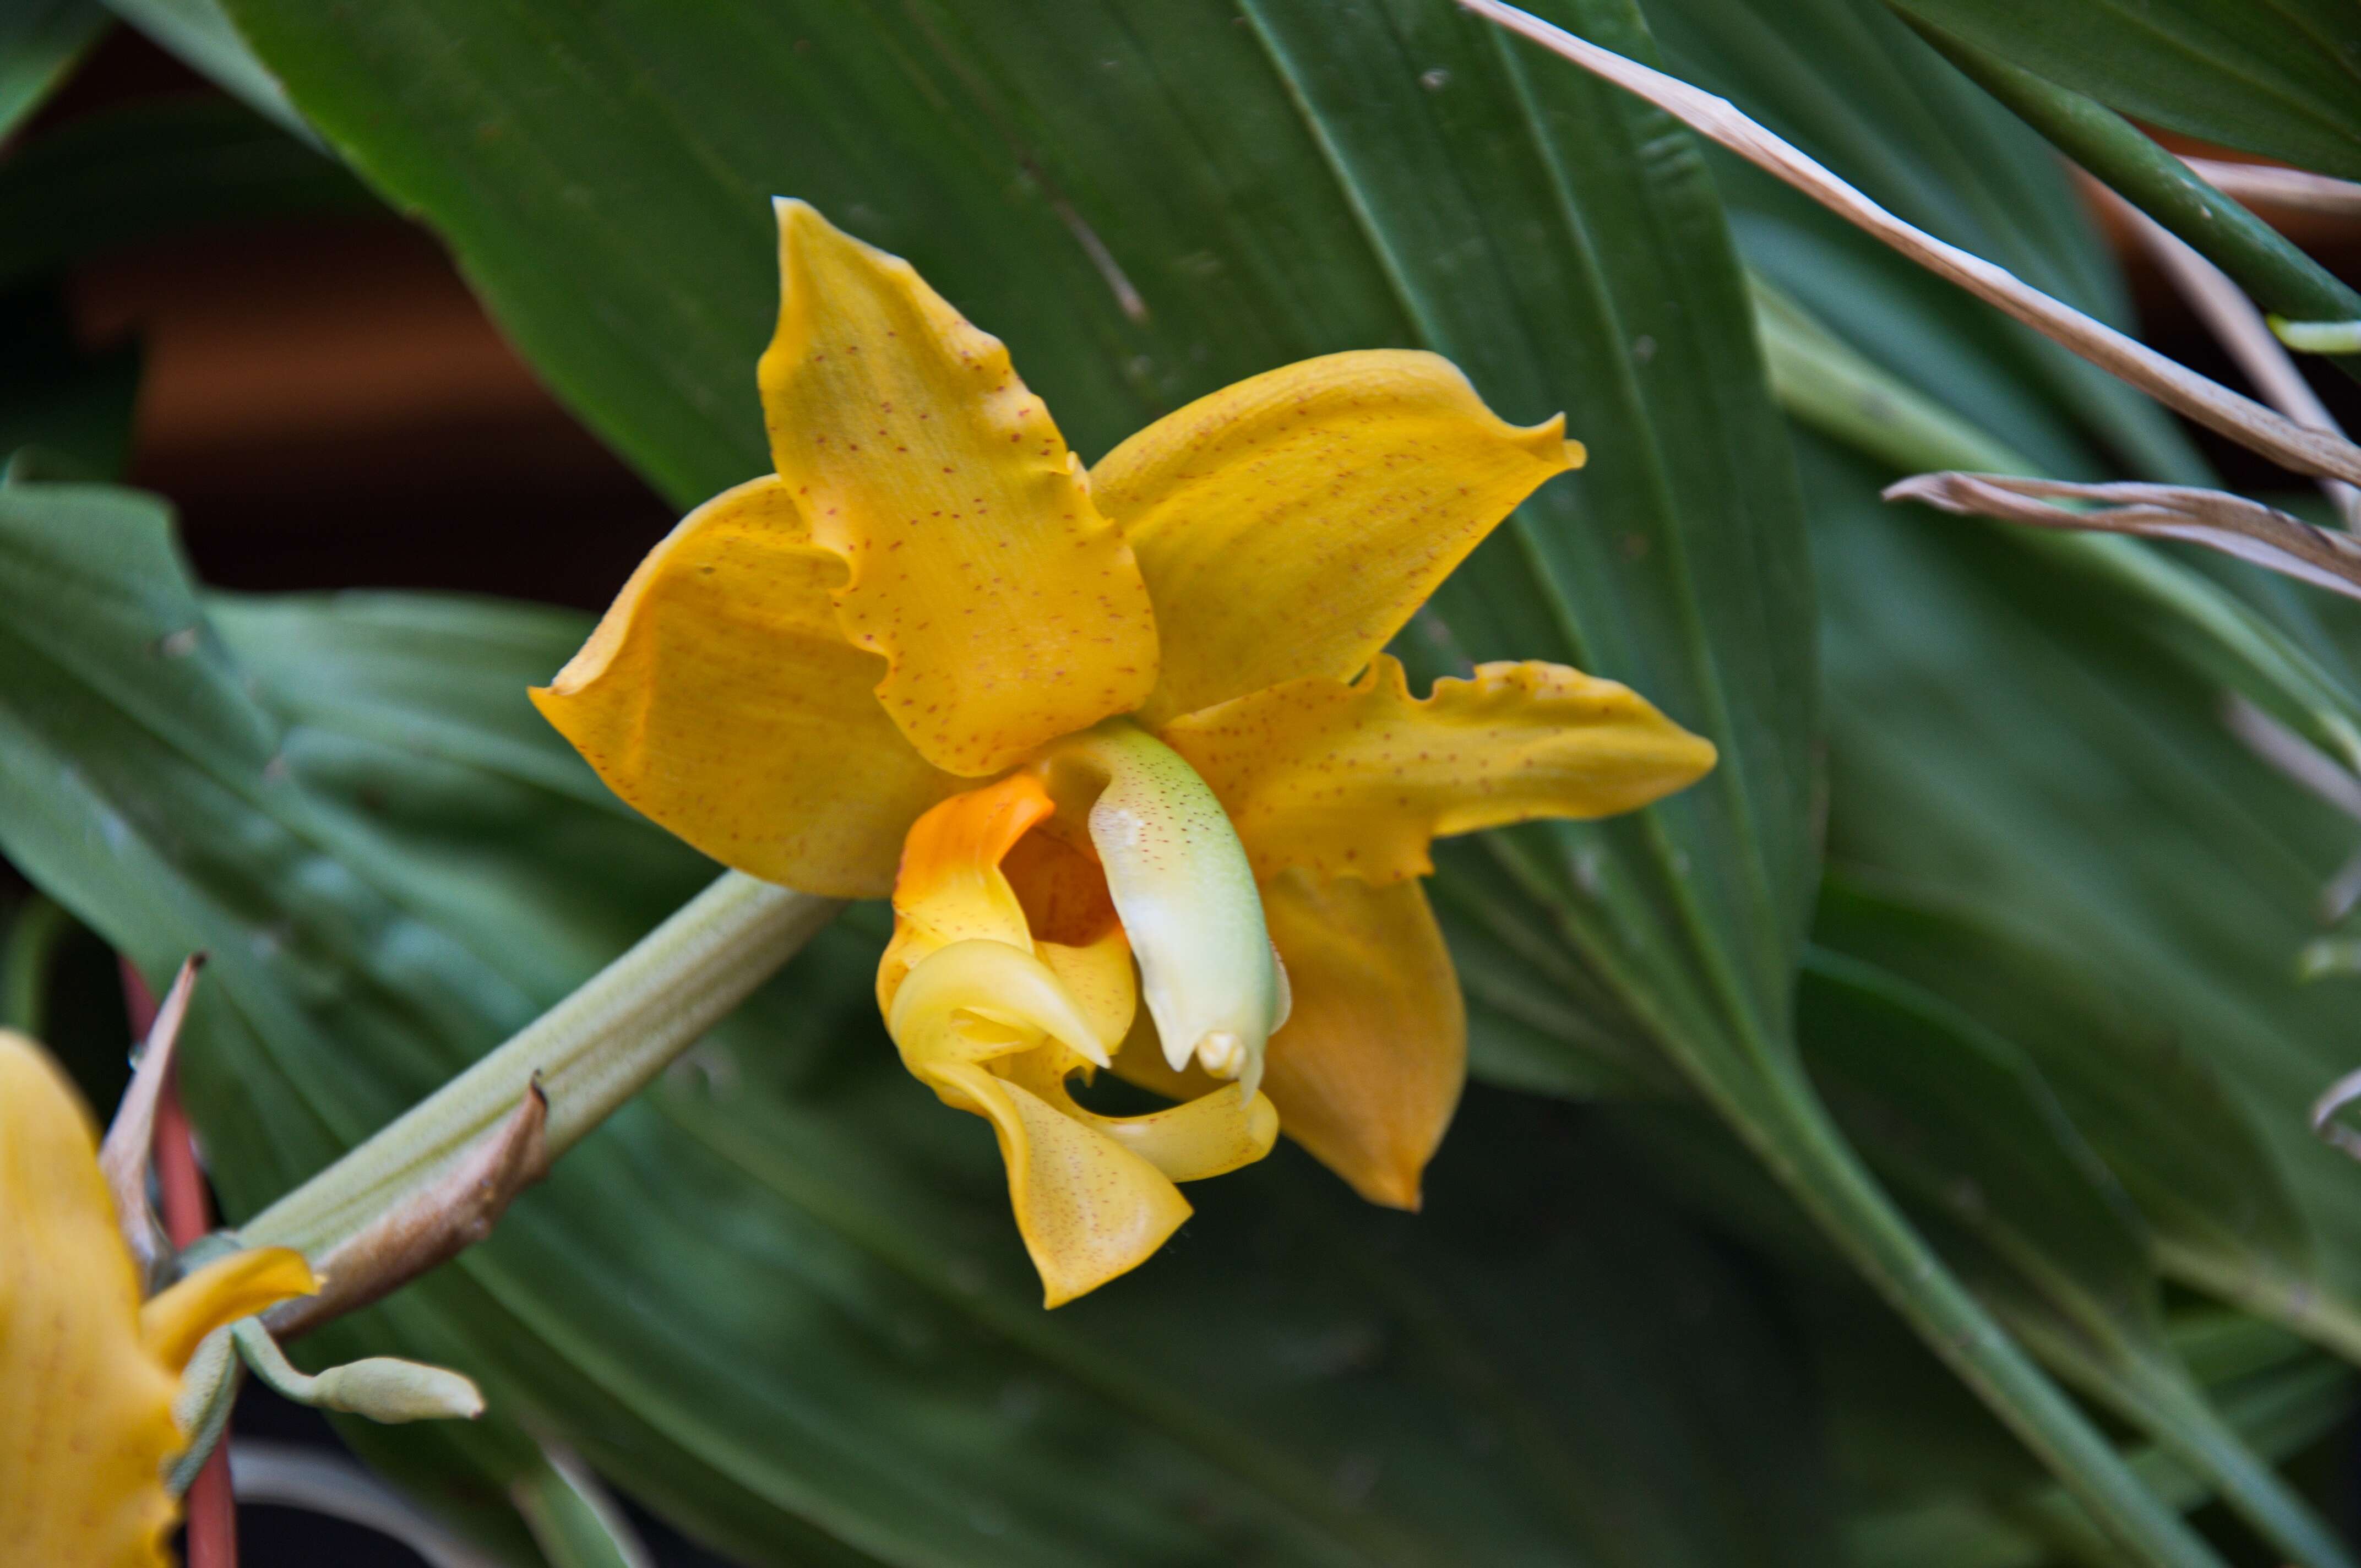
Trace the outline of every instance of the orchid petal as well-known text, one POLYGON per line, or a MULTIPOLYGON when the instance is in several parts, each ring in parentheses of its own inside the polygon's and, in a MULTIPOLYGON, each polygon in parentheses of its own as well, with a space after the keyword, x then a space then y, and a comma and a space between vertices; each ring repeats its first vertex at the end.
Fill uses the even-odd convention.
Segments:
MULTIPOLYGON (((163 1482, 165 1463, 186 1445, 171 1409, 188 1352, 220 1319, 191 1309, 222 1304, 250 1310, 280 1296, 215 1292, 212 1284, 252 1265, 201 1272, 148 1305, 174 1328, 160 1341, 144 1334, 137 1269, 119 1232, 90 1122, 76 1093, 40 1048, 21 1036, 0 1030, 0 1493, 8 1562, 160 1568, 168 1562, 162 1537, 177 1512, 163 1482)), ((311 1277, 294 1258, 306 1288, 311 1277)))
POLYGON ((845 641, 829 593, 845 576, 840 559, 813 544, 790 490, 777 478, 762 478, 723 493, 690 513, 641 565, 581 651, 533 700, 624 801, 718 861, 755 876, 828 896, 879 896, 891 887, 902 837, 912 818, 962 783, 928 764, 885 716, 873 693, 884 663, 845 641))
POLYGON ((888 662, 875 693, 893 721, 933 765, 969 777, 999 772, 1047 741, 1139 705, 1155 683, 1159 652, 1154 614, 1129 545, 1097 509, 1046 407, 1016 376, 1003 345, 961 319, 906 263, 839 232, 805 203, 778 203, 783 291, 777 332, 758 372, 775 466, 810 521, 812 539, 851 568, 833 599, 846 638, 888 662))
POLYGON ((1466 1015, 1455 969, 1422 884, 1413 879, 1378 887, 1350 877, 1323 880, 1292 870, 1264 884, 1266 913, 1294 990, 1294 1013, 1270 1043, 1265 1083, 1285 1131, 1372 1203, 1416 1211, 1422 1168, 1438 1147, 1465 1085, 1466 1015))
POLYGON ((1136 551, 1164 639, 1161 678, 1144 715, 1151 724, 1301 676, 1354 677, 1480 541, 1542 482, 1583 462, 1582 446, 1564 439, 1562 416, 1525 429, 1500 421, 1450 362, 1424 351, 1375 350, 1330 355, 1270 370, 1200 399, 1130 437, 1092 469, 1092 495, 1136 551))
POLYGON ((1137 1266, 1155 1252, 1192 1211, 1170 1179, 1145 1157, 1029 1091, 979 1066, 961 1065, 942 1069, 944 1081, 957 1086, 994 1124, 1021 1235, 1044 1284, 1044 1306, 1057 1307, 1137 1266))
POLYGON ((1038 1055, 1008 1058, 995 1069, 1067 1115, 1094 1128, 1154 1165, 1168 1179, 1176 1182, 1207 1179, 1256 1162, 1268 1155, 1279 1130, 1279 1114, 1268 1097, 1237 1083, 1207 1082, 1203 1091, 1163 1111, 1119 1117, 1102 1115, 1077 1103, 1064 1087, 1065 1072, 1038 1055))
POLYGON ((1626 686, 1545 663, 1479 664, 1472 679, 1439 679, 1427 699, 1411 697, 1400 662, 1381 653, 1356 685, 1318 676, 1287 683, 1175 720, 1161 732, 1219 796, 1264 882, 1291 866, 1382 884, 1429 872, 1431 839, 1539 817, 1592 818, 1632 810, 1696 782, 1716 761, 1713 745, 1682 729, 1626 686))
POLYGON ((321 1285, 300 1253, 283 1246, 244 1250, 213 1260, 144 1303, 139 1314, 139 1334, 151 1355, 175 1373, 184 1369, 200 1343, 214 1332, 283 1301, 314 1293, 321 1285))

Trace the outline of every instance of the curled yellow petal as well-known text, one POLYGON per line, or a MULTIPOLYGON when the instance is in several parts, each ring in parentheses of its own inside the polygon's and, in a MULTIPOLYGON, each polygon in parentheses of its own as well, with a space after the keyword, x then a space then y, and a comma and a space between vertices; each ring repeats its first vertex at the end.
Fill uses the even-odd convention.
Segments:
POLYGON ((1091 471, 1092 496, 1135 549, 1164 639, 1162 676, 1144 716, 1153 723, 1305 675, 1354 677, 1486 534, 1545 479, 1582 464, 1582 446, 1564 439, 1562 417, 1521 429, 1493 415, 1455 366, 1429 352, 1378 350, 1337 354, 1290 365, 1213 392, 1127 439, 1091 471))
POLYGON ((287 1299, 316 1293, 320 1284, 300 1253, 281 1247, 247 1249, 212 1261, 147 1301, 139 1312, 139 1332, 151 1355, 176 1373, 184 1368, 201 1342, 216 1330, 287 1299))
POLYGON ((1192 1211, 1169 1178, 1143 1157, 1028 1091, 977 1065, 944 1069, 944 1075, 992 1120, 1007 1173, 1013 1207, 1027 1249, 1043 1280, 1045 1307, 1057 1307, 1137 1266, 1155 1252, 1192 1211))
POLYGON ((1128 941, 1120 926, 1110 926, 1097 940, 1080 947, 1037 941, 1036 953, 1058 979, 1108 1054, 1118 1048, 1132 1027, 1138 1006, 1139 992, 1128 941))
POLYGON ((99 1564, 111 1568, 163 1568, 162 1535, 176 1515, 162 1483, 162 1466, 184 1443, 170 1411, 179 1379, 140 1340, 138 1284, 96 1161, 96 1138, 78 1097, 38 1047, 22 1036, 0 1030, 0 1538, 9 1563, 99 1564))
POLYGON ((1093 1023, 1048 967, 1030 952, 989 940, 964 940, 943 947, 914 964, 897 989, 887 1014, 888 1027, 912 1073, 930 1080, 953 1065, 962 1066, 1037 1048, 1044 1036, 1096 1065, 1106 1065, 1106 1054, 1093 1023))
POLYGON ((884 662, 844 641, 829 592, 845 576, 840 558, 813 543, 789 489, 774 477, 728 490, 690 513, 642 562, 581 651, 533 700, 624 801, 715 859, 754 876, 829 896, 879 896, 891 887, 901 838, 914 817, 962 784, 927 762, 885 716, 873 693, 884 662))
POLYGON ((841 234, 802 202, 778 203, 783 287, 777 332, 758 372, 775 466, 809 519, 813 541, 847 562, 851 576, 833 598, 845 636, 888 661, 877 695, 892 719, 934 765, 968 777, 998 772, 1048 740, 1137 707, 1155 683, 1158 652, 1154 616, 1129 545, 1098 510, 1046 407, 1016 377, 1004 345, 965 321, 903 261, 841 234))
POLYGON ((1479 665, 1472 679, 1439 679, 1427 699, 1411 697, 1400 662, 1380 653, 1356 685, 1319 676, 1290 682, 1177 719, 1162 735, 1219 795, 1264 881, 1290 867, 1383 883, 1429 872, 1431 839, 1537 817, 1591 818, 1632 810, 1696 782, 1716 761, 1713 745, 1682 729, 1626 686, 1539 662, 1479 665))
POLYGON ((1237 1083, 1207 1081, 1207 1089, 1164 1111, 1121 1117, 1102 1115, 1076 1102, 1065 1086, 1066 1072, 1043 1055, 1014 1058, 996 1065, 996 1071, 1073 1119, 1093 1128, 1154 1165, 1171 1182, 1208 1179, 1266 1157, 1279 1131, 1279 1114, 1268 1097, 1237 1083))
POLYGON ((1042 781, 1029 773, 1020 773, 944 800, 917 818, 906 834, 893 898, 897 927, 919 934, 935 946, 968 939, 995 940, 1029 951, 1033 940, 1025 909, 1001 866, 1021 839, 1057 810, 1042 781))
POLYGON ((1066 1081, 1106 1065, 1141 1010, 1130 945, 1086 836, 1077 844, 1057 836, 1053 792, 1029 772, 951 797, 913 825, 895 893, 895 935, 879 968, 878 997, 905 1066, 948 1104, 990 1119, 1004 1158, 1015 1217, 1053 1307, 1144 1262, 1191 1211, 1173 1184, 1216 1175, 1264 1157, 1279 1132, 1272 1102, 1242 1082, 1213 1086, 1191 1102, 1139 1117, 1103 1116, 1074 1101, 1066 1081))

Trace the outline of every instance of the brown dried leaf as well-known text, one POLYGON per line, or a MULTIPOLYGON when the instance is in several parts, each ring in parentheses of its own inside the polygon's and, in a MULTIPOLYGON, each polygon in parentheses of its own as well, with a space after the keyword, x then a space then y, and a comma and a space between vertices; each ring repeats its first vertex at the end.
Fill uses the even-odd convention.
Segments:
POLYGON ((515 1195, 545 1175, 551 1161, 545 1135, 549 1102, 536 1078, 507 1121, 458 1158, 444 1176, 313 1262, 324 1282, 318 1294, 284 1303, 265 1316, 265 1324, 281 1341, 371 1303, 487 1237, 515 1195))
POLYGON ((207 959, 200 951, 185 959, 158 1010, 142 1047, 135 1071, 101 1146, 99 1163, 114 1202, 119 1227, 146 1283, 155 1284, 160 1262, 170 1250, 164 1228, 149 1200, 148 1182, 156 1116, 162 1091, 172 1069, 179 1035, 186 1018, 198 973, 207 959))
POLYGON ((2233 495, 2210 489, 2138 483, 2081 484, 2004 476, 1945 472, 1914 477, 1889 487, 1882 493, 1887 500, 1916 500, 1947 511, 2062 530, 2109 532, 2197 543, 2350 597, 2361 598, 2361 543, 2350 535, 2316 528, 2283 511, 2233 495), (2100 510, 2079 511, 2048 503, 2054 500, 2095 502, 2100 510))

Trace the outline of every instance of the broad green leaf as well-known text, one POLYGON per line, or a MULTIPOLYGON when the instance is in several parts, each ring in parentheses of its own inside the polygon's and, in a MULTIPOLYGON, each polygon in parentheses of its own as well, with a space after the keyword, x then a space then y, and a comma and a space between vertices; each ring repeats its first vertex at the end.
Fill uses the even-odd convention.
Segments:
POLYGON ((2272 773, 2226 732, 2211 686, 2150 657, 2136 623, 1980 528, 1957 526, 1866 499, 1869 479, 1850 459, 1811 449, 1830 592, 1833 844, 1842 861, 1907 879, 1987 924, 2023 933, 2105 985, 2132 993, 2222 1080, 2268 1143, 2319 1242, 2320 1293, 2284 1310, 2287 1322, 2354 1354, 2352 1306, 2361 1277, 2361 1172, 2310 1137, 2303 1116, 2312 1096, 2349 1064, 2345 999, 2294 983, 2294 957, 2309 933, 2316 892, 2349 850, 2351 825, 2272 773))
POLYGON ((2312 1309, 2319 1288, 2312 1234, 2247 1109, 2233 1101, 2219 1069, 2166 1021, 2141 1008, 2052 948, 2023 939, 1974 916, 1894 887, 1851 885, 1832 873, 1816 920, 1816 940, 1924 987, 2019 1049, 2144 1215, 2166 1271, 2185 1282, 2282 1319, 2312 1309))
POLYGON ((2349 0, 1892 0, 1895 6, 2066 87, 2089 94, 2123 113, 2184 134, 2347 178, 2361 177, 2361 8, 2349 0))
MULTIPOLYGON (((2215 1412, 2168 1343, 2148 1233, 2114 1175, 2076 1129, 2026 1053, 1942 998, 1861 959, 1816 948, 1807 957, 1797 1020, 1808 1063, 1842 1122, 1875 1166, 1911 1202, 1949 1259, 2048 1365, 2177 1455, 2279 1552, 2299 1563, 2343 1565, 2352 1561, 2323 1521, 2215 1412)), ((2013 978, 2003 970, 1976 970, 1979 989, 2002 989, 2013 978)))
POLYGON ((94 0, 20 0, 0 16, 0 140, 8 137, 40 107, 110 25, 110 13, 94 0))
MULTIPOLYGON (((1419 1218, 1373 1212, 1295 1153, 1195 1191, 1201 1213, 1168 1256, 1076 1306, 1047 1315, 1015 1233, 990 1133, 944 1110, 898 1067, 868 994, 878 939, 856 920, 833 927, 785 978, 518 1201, 489 1245, 302 1349, 308 1359, 396 1349, 478 1376, 493 1407, 482 1424, 353 1431, 431 1499, 489 1530, 540 1453, 520 1428, 566 1440, 629 1489, 748 1561, 863 1563, 1820 1563, 1833 1552, 1809 1400, 1776 1312, 1747 1274, 1571 1135, 1565 1108, 1480 1093, 1419 1218)), ((152 499, 96 487, 0 487, 0 849, 154 973, 197 945, 214 953, 182 1068, 231 1212, 249 1212, 567 989, 710 873, 697 857, 618 807, 523 702, 522 685, 584 632, 580 617, 478 602, 355 596, 198 605, 152 499)))

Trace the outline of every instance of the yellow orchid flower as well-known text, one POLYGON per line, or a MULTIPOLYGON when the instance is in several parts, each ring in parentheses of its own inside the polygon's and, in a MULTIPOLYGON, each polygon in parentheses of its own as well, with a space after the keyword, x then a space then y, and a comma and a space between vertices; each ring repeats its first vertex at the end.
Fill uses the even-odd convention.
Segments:
POLYGON ((840 233, 804 203, 780 202, 782 310, 758 376, 775 469, 699 507, 646 557, 579 653, 534 700, 625 801, 730 867, 818 894, 894 897, 895 933, 878 976, 879 1001, 906 1066, 949 1103, 992 1121, 1020 1228, 1053 1307, 1139 1264, 1191 1212, 1174 1186, 1260 1158, 1280 1126, 1372 1201, 1410 1209, 1464 1080, 1465 1016, 1455 972, 1421 886, 1433 838, 1540 817, 1592 817, 1637 808, 1702 776, 1716 753, 1623 686, 1545 663, 1485 664, 1416 698, 1383 646, 1477 543, 1538 485, 1584 460, 1558 418, 1524 429, 1499 421, 1444 358, 1396 350, 1334 354, 1250 378, 1156 422, 1085 472, 998 342, 966 322, 903 261, 840 233), (1182 1100, 1153 1116, 1102 1117, 1074 1101, 1067 1082, 1105 1065, 1182 1100))
POLYGON ((317 1284, 300 1254, 279 1248, 253 1249, 219 1258, 146 1301, 99 1166, 94 1131, 76 1093, 42 1050, 25 1036, 0 1029, 0 1531, 8 1563, 147 1568, 169 1562, 163 1538, 178 1514, 165 1486, 165 1466, 187 1443, 172 1410, 183 1370, 200 1343, 214 1330, 289 1298, 313 1293, 317 1284))

